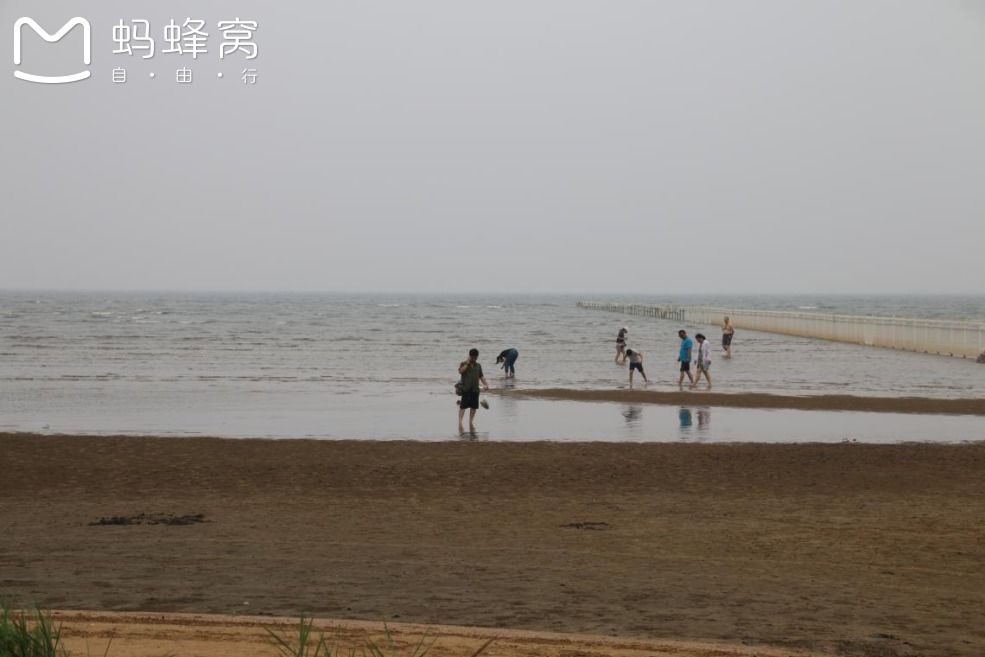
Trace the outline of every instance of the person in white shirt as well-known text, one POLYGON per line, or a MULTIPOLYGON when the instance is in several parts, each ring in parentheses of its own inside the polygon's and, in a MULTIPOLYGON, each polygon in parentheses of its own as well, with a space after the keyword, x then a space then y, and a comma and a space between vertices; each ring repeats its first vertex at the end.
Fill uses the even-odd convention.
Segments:
POLYGON ((696 375, 691 387, 695 387, 703 374, 707 381, 707 388, 711 390, 712 382, 710 374, 711 356, 711 347, 710 343, 702 333, 697 333, 695 337, 699 344, 697 352, 696 365, 696 375))

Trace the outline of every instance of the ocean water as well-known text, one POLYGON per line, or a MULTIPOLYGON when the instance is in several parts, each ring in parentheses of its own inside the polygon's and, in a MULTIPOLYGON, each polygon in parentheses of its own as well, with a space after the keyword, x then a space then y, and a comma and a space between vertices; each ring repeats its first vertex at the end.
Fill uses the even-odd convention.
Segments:
MULTIPOLYGON (((613 364, 615 333, 621 325, 630 327, 630 346, 643 351, 653 389, 676 389, 677 323, 580 309, 574 296, 504 295, 162 294, 136 293, 6 293, 0 293, 0 429, 61 432, 394 438, 447 438, 454 429, 456 367, 475 345, 492 386, 614 388, 626 386, 627 370, 613 364), (504 381, 492 361, 507 346, 520 350, 516 383, 504 381)), ((738 330, 731 362, 713 354, 714 387, 721 392, 765 391, 792 394, 841 393, 884 396, 973 397, 985 396, 985 366, 964 360, 738 330)), ((481 427, 490 438, 681 439, 697 433, 677 421, 681 409, 617 409, 493 397, 494 410, 480 414, 481 427)), ((633 297, 638 302, 712 304, 790 310, 985 320, 985 297, 700 297, 633 297)), ((848 430, 793 434, 794 424, 771 412, 714 409, 716 432, 708 439, 814 439, 858 439, 848 430)), ((953 439, 976 439, 980 418, 962 418, 953 439)), ((923 439, 902 429, 914 419, 898 418, 899 430, 883 415, 884 435, 923 439)), ((685 326, 691 334, 703 329, 717 348, 719 331, 703 326, 685 326)))

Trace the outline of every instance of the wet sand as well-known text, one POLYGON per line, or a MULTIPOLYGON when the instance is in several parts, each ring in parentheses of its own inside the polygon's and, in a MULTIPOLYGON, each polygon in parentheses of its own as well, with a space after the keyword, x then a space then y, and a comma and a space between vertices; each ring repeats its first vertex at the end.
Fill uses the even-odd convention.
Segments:
POLYGON ((555 400, 661 404, 670 405, 700 405, 746 408, 879 412, 923 414, 946 414, 985 415, 985 399, 938 399, 922 397, 862 397, 850 395, 821 395, 799 396, 762 393, 723 393, 705 390, 703 384, 697 388, 680 391, 664 391, 640 389, 592 390, 555 388, 501 391, 502 394, 534 399, 551 399, 555 400))
POLYGON ((985 445, 744 444, 520 443, 441 443, 44 436, 6 433, 0 443, 0 595, 50 608, 294 616, 502 628, 813 650, 851 656, 980 655, 985 644, 985 445))

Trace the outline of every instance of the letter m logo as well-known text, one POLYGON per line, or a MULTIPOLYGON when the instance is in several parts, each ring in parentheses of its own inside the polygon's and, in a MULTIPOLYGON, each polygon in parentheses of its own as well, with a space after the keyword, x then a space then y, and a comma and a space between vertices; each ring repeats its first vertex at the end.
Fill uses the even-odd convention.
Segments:
MULTIPOLYGON (((53 43, 59 41, 76 26, 81 26, 83 31, 83 62, 87 67, 91 62, 91 28, 89 23, 86 19, 79 17, 72 18, 54 34, 49 33, 30 17, 21 17, 14 24, 14 65, 20 67, 22 59, 22 34, 24 26, 28 26, 47 43, 53 43)), ((19 79, 31 82, 47 84, 59 84, 75 82, 90 77, 90 71, 86 70, 73 74, 60 76, 45 76, 28 73, 15 69, 14 76, 19 79)))

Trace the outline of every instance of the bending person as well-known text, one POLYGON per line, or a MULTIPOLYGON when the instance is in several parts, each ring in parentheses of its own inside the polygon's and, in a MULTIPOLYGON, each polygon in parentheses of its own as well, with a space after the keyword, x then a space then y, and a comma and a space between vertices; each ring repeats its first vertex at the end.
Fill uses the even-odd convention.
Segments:
POLYGON ((517 349, 513 348, 508 348, 499 354, 496 359, 496 364, 501 364, 507 378, 515 378, 515 364, 519 354, 517 349))
POLYGON ((632 349, 627 349, 625 353, 629 361, 629 387, 632 389, 634 370, 638 370, 643 378, 645 383, 649 383, 643 368, 643 353, 632 349))

